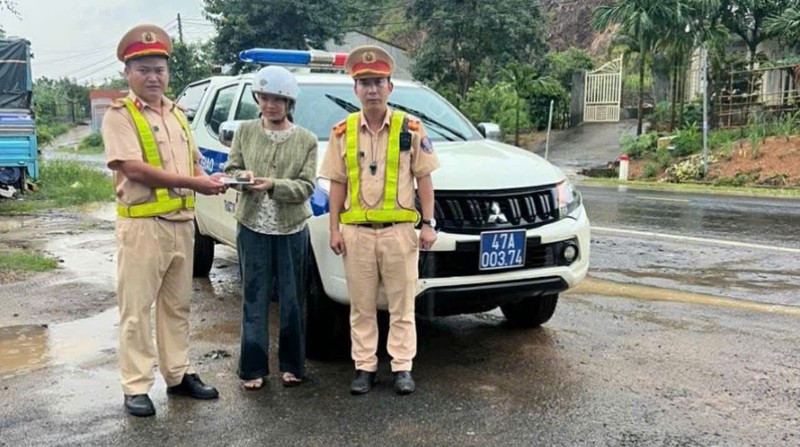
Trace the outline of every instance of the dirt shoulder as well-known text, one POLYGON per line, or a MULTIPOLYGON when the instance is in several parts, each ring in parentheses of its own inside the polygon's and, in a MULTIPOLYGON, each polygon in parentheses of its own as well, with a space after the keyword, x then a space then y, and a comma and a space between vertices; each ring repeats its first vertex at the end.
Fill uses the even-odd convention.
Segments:
POLYGON ((21 250, 39 253, 59 259, 59 267, 52 271, 43 273, 33 273, 14 270, 0 270, 0 301, 3 305, 0 309, 0 326, 35 324, 47 324, 73 320, 102 312, 115 304, 113 268, 115 246, 113 221, 98 216, 96 211, 77 210, 69 212, 52 212, 15 216, 0 216, 0 250, 21 250))
MULTIPOLYGON (((785 188, 800 188, 800 136, 790 136, 788 137, 770 137, 759 141, 755 147, 747 140, 739 140, 728 153, 718 152, 712 153, 709 159, 707 182, 717 185, 732 186, 755 186, 785 188)), ((664 181, 670 176, 666 168, 659 168, 653 176, 648 176, 648 166, 652 166, 656 163, 654 159, 646 158, 631 161, 629 175, 630 180, 641 180, 664 181)), ((686 159, 673 159, 673 165, 686 159)), ((649 168, 652 175, 652 168, 649 168)))

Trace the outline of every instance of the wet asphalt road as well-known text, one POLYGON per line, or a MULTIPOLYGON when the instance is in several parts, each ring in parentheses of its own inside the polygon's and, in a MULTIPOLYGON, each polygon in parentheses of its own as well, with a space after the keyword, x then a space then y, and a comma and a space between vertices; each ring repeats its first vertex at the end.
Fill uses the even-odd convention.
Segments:
MULTIPOLYGON (((295 389, 283 389, 274 374, 261 392, 242 391, 235 375, 240 311, 234 251, 223 248, 209 279, 196 280, 192 321, 192 360, 204 379, 220 388, 222 398, 212 403, 167 397, 160 377, 152 393, 158 413, 154 419, 134 419, 123 414, 116 362, 116 313, 99 307, 89 317, 40 327, 35 315, 23 314, 28 304, 8 295, 9 286, 0 286, 0 294, 20 316, 0 314, 0 445, 466 445, 596 445, 601 446, 800 445, 800 248, 792 237, 800 212, 798 202, 709 196, 673 196, 647 191, 581 188, 594 226, 590 278, 575 290, 563 295, 554 318, 539 330, 510 330, 497 312, 419 322, 419 351, 414 370, 420 391, 405 398, 392 393, 387 361, 381 362, 380 383, 373 393, 355 399, 346 392, 353 369, 349 361, 308 361, 311 382, 295 389), (726 224, 738 225, 735 233, 724 230, 726 224)), ((59 282, 49 282, 48 296, 70 284, 89 298, 113 294, 113 235, 108 226, 94 225, 75 235, 52 230, 48 249, 70 261, 59 282)), ((21 284, 35 296, 36 279, 21 284)))

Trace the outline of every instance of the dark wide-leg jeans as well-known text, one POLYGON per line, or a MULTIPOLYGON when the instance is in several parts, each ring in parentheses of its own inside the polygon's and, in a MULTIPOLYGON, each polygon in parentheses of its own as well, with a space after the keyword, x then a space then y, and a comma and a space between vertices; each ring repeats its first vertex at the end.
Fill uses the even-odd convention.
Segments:
POLYGON ((269 333, 268 329, 269 307, 273 291, 277 291, 279 306, 280 328, 278 357, 280 370, 302 378, 305 374, 305 318, 304 314, 305 290, 305 277, 308 255, 309 233, 307 227, 297 233, 286 235, 266 235, 251 230, 239 223, 237 233, 237 248, 240 265, 243 299, 243 315, 241 331, 241 346, 238 373, 241 380, 251 380, 268 375, 269 333))

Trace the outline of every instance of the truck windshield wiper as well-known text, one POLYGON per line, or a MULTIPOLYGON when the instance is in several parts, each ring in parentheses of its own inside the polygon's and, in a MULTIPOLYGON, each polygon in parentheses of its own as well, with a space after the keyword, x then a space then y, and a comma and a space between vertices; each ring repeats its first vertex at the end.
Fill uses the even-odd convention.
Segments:
MULTIPOLYGON (((395 103, 389 102, 388 105, 396 109, 412 114, 424 122, 424 123, 432 125, 445 130, 449 132, 453 135, 466 142, 467 138, 460 132, 444 124, 417 110, 395 103)), ((455 141, 446 135, 441 135, 449 141, 455 141)))
POLYGON ((325 94, 325 98, 326 97, 337 105, 344 109, 350 113, 359 112, 360 108, 353 104, 345 100, 335 96, 329 94, 325 94))

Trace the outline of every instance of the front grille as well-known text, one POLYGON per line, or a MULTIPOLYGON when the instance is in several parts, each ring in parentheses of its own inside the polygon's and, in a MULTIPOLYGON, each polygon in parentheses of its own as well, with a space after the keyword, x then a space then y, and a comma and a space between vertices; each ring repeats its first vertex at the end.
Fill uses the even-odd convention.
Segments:
POLYGON ((558 209, 556 205, 556 187, 550 186, 545 188, 500 190, 487 192, 465 191, 435 191, 435 204, 434 215, 437 222, 437 229, 450 233, 467 234, 478 234, 484 231, 512 229, 528 229, 548 224, 558 219, 558 209))
POLYGON ((577 246, 577 240, 573 239, 546 244, 541 244, 539 237, 528 237, 526 244, 526 252, 524 266, 493 270, 479 270, 479 261, 480 241, 457 242, 455 251, 429 252, 421 251, 419 261, 419 272, 420 278, 436 278, 462 276, 469 276, 498 273, 521 269, 543 268, 564 265, 568 265, 561 256, 565 244, 573 244, 577 246))

